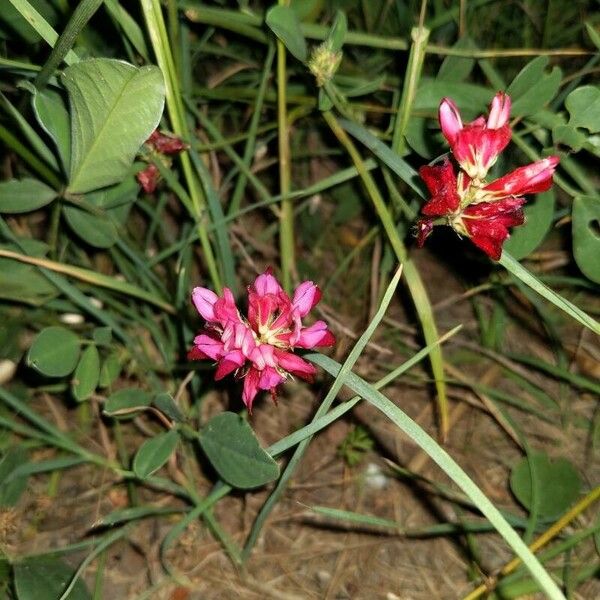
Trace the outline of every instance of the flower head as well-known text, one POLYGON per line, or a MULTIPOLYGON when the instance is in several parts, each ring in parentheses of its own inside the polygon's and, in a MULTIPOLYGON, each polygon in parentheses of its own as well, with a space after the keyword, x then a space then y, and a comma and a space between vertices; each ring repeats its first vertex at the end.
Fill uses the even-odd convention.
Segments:
POLYGON ((207 288, 198 287, 193 290, 192 300, 197 310, 206 322, 205 328, 194 338, 194 345, 188 354, 189 359, 211 359, 217 362, 216 380, 220 379, 233 372, 244 380, 242 399, 250 411, 258 390, 269 390, 275 399, 276 388, 292 374, 310 381, 316 372, 315 366, 293 353, 295 348, 309 349, 333 345, 336 339, 322 320, 307 327, 301 321, 319 301, 321 296, 319 288, 311 281, 306 281, 297 288, 291 299, 268 268, 248 288, 248 311, 247 318, 241 315, 235 304, 232 292, 225 287, 222 298, 207 288))
POLYGON ((423 205, 421 212, 426 217, 418 221, 416 228, 417 244, 422 246, 440 220, 451 226, 459 235, 470 238, 472 242, 494 260, 500 260, 503 242, 509 237, 509 228, 523 224, 525 219, 522 207, 525 201, 524 195, 538 193, 548 190, 552 184, 552 177, 559 161, 559 157, 551 156, 516 169, 512 172, 489 183, 485 179, 487 172, 510 139, 511 134, 508 122, 510 107, 510 97, 500 92, 494 98, 487 122, 481 117, 469 124, 463 125, 456 105, 449 99, 443 99, 440 106, 440 123, 444 134, 460 167, 457 175, 449 159, 445 158, 438 164, 421 167, 419 172, 430 193, 430 199, 423 205))

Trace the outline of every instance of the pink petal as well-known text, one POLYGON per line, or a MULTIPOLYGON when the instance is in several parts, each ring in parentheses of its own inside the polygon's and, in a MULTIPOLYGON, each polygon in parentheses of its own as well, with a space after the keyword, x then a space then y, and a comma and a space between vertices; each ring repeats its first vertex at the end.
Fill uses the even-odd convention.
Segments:
POLYGON ((253 285, 255 292, 260 295, 271 294, 277 294, 282 291, 283 291, 278 281, 272 274, 272 269, 268 268, 265 272, 257 277, 253 285))
POLYGON ((235 299, 230 289, 224 286, 223 293, 223 298, 218 297, 214 304, 214 319, 222 324, 228 321, 232 321, 236 322, 241 321, 240 315, 235 303, 235 299))
POLYGON ((200 334, 194 338, 194 344, 198 351, 203 353, 205 356, 214 360, 218 360, 221 356, 223 352, 223 342, 208 335, 204 334, 200 334))
POLYGON ((273 391, 279 385, 285 381, 285 377, 282 376, 275 368, 271 367, 267 367, 261 372, 259 380, 258 387, 263 390, 269 390, 273 391))
POLYGON ((504 196, 518 196, 539 193, 548 190, 552 184, 552 177, 557 165, 560 160, 558 156, 551 156, 546 158, 516 169, 510 173, 500 178, 485 186, 484 191, 499 193, 504 196))
POLYGON ((444 98, 441 102, 439 109, 439 119, 443 135, 451 145, 452 145, 458 133, 463 127, 463 125, 458 108, 454 102, 449 98, 444 98))
POLYGON ((262 370, 266 367, 276 367, 276 362, 274 354, 274 347, 269 344, 258 344, 252 351, 249 358, 252 362, 255 368, 262 370))
POLYGON ((487 127, 490 129, 499 129, 508 123, 511 107, 511 100, 509 96, 503 92, 498 92, 494 97, 491 104, 490 113, 487 122, 487 127))
POLYGON ((311 326, 302 329, 298 340, 295 345, 302 348, 311 349, 315 347, 319 347, 331 345, 336 342, 332 334, 328 331, 327 324, 323 321, 318 321, 311 326))
POLYGON ((312 381, 317 369, 312 365, 295 354, 276 349, 275 352, 275 356, 279 367, 284 370, 305 380, 312 381))
POLYGON ((321 299, 321 290, 311 281, 305 281, 296 288, 292 302, 293 307, 299 312, 300 317, 306 316, 310 311, 321 299))
POLYGON ((218 364, 217 370, 215 374, 215 380, 220 380, 235 370, 241 367, 245 363, 246 359, 239 350, 233 350, 222 357, 218 364))
POLYGON ((258 385, 260 376, 260 372, 254 368, 250 368, 244 378, 243 390, 242 395, 242 399, 248 410, 251 414, 253 402, 258 391, 258 385))
POLYGON ((195 287, 192 292, 192 300, 200 315, 208 322, 215 322, 214 306, 219 297, 211 290, 201 287, 195 287))

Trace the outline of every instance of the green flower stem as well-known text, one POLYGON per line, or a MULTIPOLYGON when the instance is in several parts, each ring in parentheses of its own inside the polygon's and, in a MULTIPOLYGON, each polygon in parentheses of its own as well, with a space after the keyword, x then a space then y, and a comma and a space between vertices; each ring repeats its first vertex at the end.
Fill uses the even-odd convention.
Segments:
MULTIPOLYGON (((23 17, 35 30, 40 36, 45 41, 53 48, 59 37, 57 33, 54 29, 34 7, 26 0, 9 0, 11 3, 23 17)), ((73 64, 79 61, 79 57, 70 49, 63 58, 67 65, 73 64)))
POLYGON ((54 46, 48 59, 34 81, 35 88, 42 89, 46 85, 56 69, 63 61, 74 44, 79 34, 91 18, 103 3, 104 0, 82 0, 75 8, 63 32, 59 37, 54 46))
POLYGON ((405 145, 404 140, 421 74, 429 36, 429 30, 425 28, 415 27, 411 33, 413 43, 410 51, 401 99, 395 120, 391 147, 393 151, 400 155, 404 155, 405 145))
MULTIPOLYGON (((190 21, 218 27, 233 32, 262 43, 268 43, 268 38, 261 30, 264 20, 263 14, 222 9, 200 3, 196 0, 182 0, 179 4, 184 10, 185 15, 190 21)), ((455 56, 469 58, 486 58, 536 56, 544 55, 551 56, 591 56, 594 52, 577 48, 555 48, 551 49, 535 48, 521 48, 494 50, 463 49, 447 47, 431 43, 427 48, 427 53, 443 56, 455 56)), ((344 39, 344 44, 391 50, 407 50, 410 46, 405 38, 384 36, 357 31, 348 31, 344 39)), ((322 41, 328 38, 330 27, 311 23, 301 23, 301 30, 305 38, 322 41)), ((447 10, 442 16, 442 21, 446 22, 454 18, 447 10)), ((490 3, 493 0, 480 0, 472 5, 490 3)), ((437 22, 433 21, 427 24, 429 29, 437 27, 437 22)))
MULTIPOLYGON (((153 48, 158 64, 163 73, 166 87, 166 102, 172 128, 174 133, 185 140, 189 140, 190 136, 179 86, 178 79, 159 0, 141 0, 142 9, 153 48)), ((207 267, 215 290, 220 293, 222 286, 218 269, 205 225, 205 199, 198 180, 195 176, 190 158, 186 151, 180 155, 182 168, 192 202, 194 212, 193 216, 196 221, 199 237, 207 267)))
MULTIPOLYGON (((269 45, 257 94, 252 116, 249 127, 243 157, 243 164, 249 171, 256 146, 256 137, 258 132, 262 110, 271 72, 272 65, 275 54, 275 45, 269 45)), ((248 175, 241 168, 231 199, 227 213, 229 215, 235 214, 240 208, 242 199, 246 186, 248 175)))
MULTIPOLYGON (((439 338, 431 304, 419 272, 415 264, 409 256, 406 248, 397 230, 393 219, 373 178, 365 166, 362 158, 353 143, 332 113, 324 111, 323 116, 336 137, 346 149, 354 164, 372 201, 393 249, 399 261, 403 264, 405 277, 427 344, 431 344, 439 338)), ((442 440, 446 438, 449 428, 448 406, 441 348, 437 347, 429 355, 438 395, 438 409, 440 425, 440 435, 442 440)))
MULTIPOLYGON (((283 287, 289 294, 291 290, 292 280, 295 270, 294 223, 293 205, 292 200, 288 197, 291 190, 291 173, 289 127, 287 112, 287 87, 286 54, 285 46, 281 40, 277 39, 277 58, 276 62, 277 74, 277 110, 278 130, 279 176, 281 200, 280 211, 280 227, 279 234, 281 270, 283 287)), ((288 5, 287 0, 278 0, 279 5, 288 5)))

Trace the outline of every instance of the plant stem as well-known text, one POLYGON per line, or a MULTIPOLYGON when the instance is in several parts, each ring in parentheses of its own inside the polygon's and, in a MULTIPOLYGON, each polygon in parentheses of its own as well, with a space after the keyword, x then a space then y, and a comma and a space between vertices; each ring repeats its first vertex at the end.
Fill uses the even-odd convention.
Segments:
POLYGON ((36 88, 41 89, 45 86, 57 67, 59 66, 73 46, 79 34, 91 18, 103 3, 103 0, 84 0, 77 5, 70 18, 63 32, 58 39, 55 44, 48 59, 34 81, 36 88))
MULTIPOLYGON (((170 47, 161 7, 159 0, 140 0, 150 38, 157 61, 165 79, 167 108, 174 133, 186 140, 190 139, 183 103, 172 53, 170 47)), ((204 222, 205 198, 199 183, 194 174, 189 154, 185 152, 180 155, 180 159, 184 175, 193 205, 194 217, 196 223, 205 261, 215 290, 220 293, 222 288, 221 279, 204 222)))
MULTIPOLYGON (((372 176, 366 168, 363 160, 353 143, 332 113, 324 111, 323 117, 340 143, 345 147, 355 166, 371 199, 398 260, 404 265, 404 274, 427 344, 433 344, 439 337, 432 308, 425 287, 415 263, 410 259, 406 248, 396 228, 394 221, 372 176)), ((445 441, 449 428, 449 421, 442 352, 440 348, 436 347, 431 351, 430 360, 438 396, 438 407, 441 439, 445 441)))
MULTIPOLYGON (((289 128, 287 117, 287 102, 286 98, 287 90, 286 55, 285 45, 278 38, 277 42, 277 88, 278 100, 277 104, 279 165, 279 176, 281 200, 280 213, 280 257, 283 287, 290 293, 292 278, 295 272, 294 223, 293 206, 292 201, 288 196, 291 190, 291 174, 289 128)), ((279 5, 288 5, 287 0, 278 0, 279 5)))

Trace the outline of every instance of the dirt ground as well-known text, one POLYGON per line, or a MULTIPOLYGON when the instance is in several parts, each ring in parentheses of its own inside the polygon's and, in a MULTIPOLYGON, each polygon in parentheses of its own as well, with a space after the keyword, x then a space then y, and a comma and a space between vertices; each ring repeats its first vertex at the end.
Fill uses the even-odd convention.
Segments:
MULTIPOLYGON (((314 440, 281 502, 275 508, 244 571, 237 569, 200 521, 189 527, 167 555, 173 570, 186 579, 179 584, 166 575, 159 560, 159 543, 178 520, 179 515, 141 520, 134 525, 128 539, 119 541, 108 550, 104 564, 103 598, 179 600, 255 599, 352 599, 413 600, 461 598, 475 586, 471 579, 477 575, 465 536, 444 536, 413 539, 389 530, 350 525, 316 514, 310 507, 325 506, 393 519, 404 529, 417 529, 474 515, 437 495, 429 484, 396 476, 393 465, 400 465, 441 485, 450 483, 415 445, 372 407, 361 403, 347 419, 335 423, 314 440), (376 443, 356 467, 350 467, 337 455, 338 446, 356 423, 367 425, 376 443)), ((55 548, 93 536, 92 525, 102 516, 127 505, 127 489, 113 475, 94 466, 79 466, 52 477, 34 476, 17 508, 1 515, 2 546, 13 556, 55 548)), ((524 515, 508 488, 509 469, 523 455, 517 444, 489 411, 487 400, 456 384, 450 388, 453 427, 446 447, 496 505, 524 515)), ((593 419, 595 397, 560 387, 557 382, 531 371, 529 376, 568 408, 568 418, 549 424, 514 408, 509 410, 532 445, 553 455, 568 457, 578 468, 587 489, 599 480, 598 456, 590 448, 590 441, 577 426, 577 418, 593 419)), ((461 322, 464 330, 445 348, 446 355, 455 358, 476 339, 477 325, 469 302, 460 297, 467 287, 452 276, 426 249, 417 255, 420 269, 427 274, 433 304, 438 303, 438 325, 442 333, 461 322)), ((289 383, 276 408, 266 398, 258 404, 251 420, 265 446, 308 422, 320 397, 301 384, 289 383)), ((398 356, 398 339, 410 348, 419 344, 410 315, 396 302, 358 365, 358 371, 372 382, 410 355, 398 356)), ((386 389, 388 396, 429 431, 436 432, 431 391, 418 380, 428 372, 421 368, 386 389)), ((220 502, 215 513, 225 530, 241 545, 256 514, 269 493, 269 488, 255 492, 234 494, 220 502)), ((514 393, 518 388, 502 373, 496 362, 483 356, 481 360, 461 363, 461 370, 448 371, 452 380, 473 380, 514 393)), ((493 573, 510 560, 511 554, 497 534, 476 535, 476 549, 486 573, 493 573)), ((340 338, 335 358, 341 358, 365 322, 365 312, 349 306, 332 326, 340 338)), ((546 351, 538 336, 512 324, 506 334, 507 345, 534 356, 546 351)), ((74 410, 49 397, 39 408, 59 426, 75 422, 74 410)), ((201 404, 205 418, 228 407, 224 395, 213 391, 201 404)), ((140 489, 140 502, 168 506, 179 502, 168 495, 140 489)), ((600 596, 600 584, 592 582, 578 588, 573 598, 589 599, 600 596)), ((568 345, 585 350, 585 339, 575 327, 564 329, 568 345)), ((125 431, 127 444, 132 453, 145 437, 131 424, 125 431)), ((83 437, 95 451, 102 447, 102 433, 97 425, 83 437)), ((200 494, 208 493, 213 482, 209 471, 197 470, 200 494)), ((574 562, 589 560, 592 544, 575 549, 574 562)), ((92 590, 99 561, 94 561, 85 572, 85 579, 92 590)), ((525 299, 511 303, 515 316, 526 316, 528 307, 525 299)), ((83 551, 67 557, 75 565, 86 555, 83 551)), ((584 526, 591 518, 589 512, 575 526, 584 526)), ((341 309, 324 307, 326 315, 341 309)))

